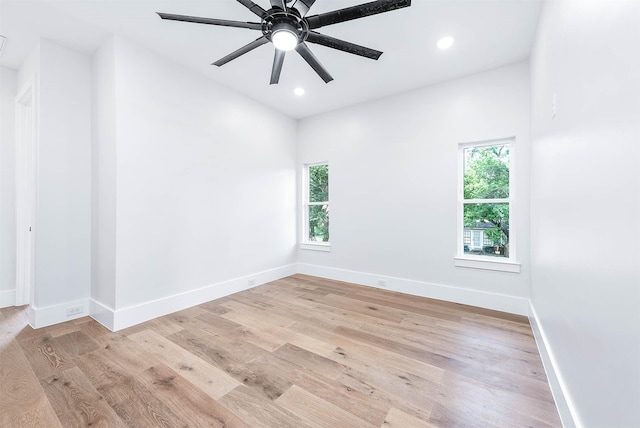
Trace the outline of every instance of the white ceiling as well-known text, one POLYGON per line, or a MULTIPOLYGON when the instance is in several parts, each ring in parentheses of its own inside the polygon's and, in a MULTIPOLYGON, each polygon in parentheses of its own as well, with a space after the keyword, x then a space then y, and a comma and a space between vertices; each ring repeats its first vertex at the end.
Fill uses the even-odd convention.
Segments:
MULTIPOLYGON (((160 20, 155 11, 232 20, 257 22, 258 18, 235 0, 0 0, 0 34, 7 37, 0 65, 18 69, 41 36, 90 55, 112 34, 120 35, 294 118, 301 118, 528 59, 542 0, 416 0, 407 8, 320 28, 318 32, 385 52, 377 62, 318 45, 308 45, 335 80, 326 85, 296 52, 291 52, 286 55, 279 85, 269 85, 274 47, 269 43, 219 68, 211 63, 260 36, 260 31, 160 20), (436 46, 437 39, 445 35, 455 36, 456 43, 449 51, 439 51, 436 46), (304 97, 296 97, 292 90, 299 86, 306 90, 304 97)), ((317 0, 308 15, 312 15, 363 3, 367 0, 317 0)), ((265 9, 269 9, 269 0, 253 0, 265 9)))

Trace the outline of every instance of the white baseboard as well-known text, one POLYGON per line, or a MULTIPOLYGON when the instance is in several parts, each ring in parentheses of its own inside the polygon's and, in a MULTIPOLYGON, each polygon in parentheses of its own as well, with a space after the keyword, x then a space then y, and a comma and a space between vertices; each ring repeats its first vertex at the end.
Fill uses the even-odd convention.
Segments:
POLYGON ((114 319, 115 311, 114 309, 99 302, 93 299, 90 299, 90 316, 101 324, 109 329, 109 330, 114 331, 114 319))
POLYGON ((87 316, 90 314, 90 311, 89 298, 59 304, 46 307, 42 307, 30 306, 28 313, 29 322, 33 328, 37 328, 46 327, 55 324, 87 316), (68 315, 68 310, 73 310, 74 314, 68 315))
POLYGON ((529 318, 532 329, 545 370, 552 394, 564 428, 579 427, 583 425, 579 422, 578 416, 569 394, 553 353, 549 344, 543 328, 539 321, 534 305, 530 304, 530 314, 529 318))
POLYGON ((91 316, 106 327, 113 331, 117 331, 155 318, 191 307, 276 280, 292 275, 296 273, 296 265, 292 264, 217 283, 194 290, 169 296, 122 309, 114 310, 96 301, 92 301, 92 307, 93 311, 91 316))
POLYGON ((298 273, 375 287, 420 296, 522 315, 529 315, 529 300, 512 296, 432 283, 308 264, 300 263, 284 266, 221 282, 194 290, 172 295, 137 305, 116 310, 93 299, 86 299, 43 308, 31 307, 29 313, 30 324, 35 328, 42 327, 89 315, 113 332, 165 315, 216 299, 298 273), (67 309, 81 306, 81 313, 67 317, 67 309), (386 287, 378 287, 380 280, 385 281, 386 287))
POLYGON ((308 264, 298 263, 296 272, 304 274, 363 285, 430 298, 479 307, 526 316, 529 315, 529 300, 524 298, 458 287, 412 280, 341 269, 308 264), (381 280, 386 283, 384 287, 378 285, 381 280))
POLYGON ((15 306, 16 298, 16 291, 17 290, 13 289, 12 290, 0 291, 0 308, 3 308, 11 306, 15 306))

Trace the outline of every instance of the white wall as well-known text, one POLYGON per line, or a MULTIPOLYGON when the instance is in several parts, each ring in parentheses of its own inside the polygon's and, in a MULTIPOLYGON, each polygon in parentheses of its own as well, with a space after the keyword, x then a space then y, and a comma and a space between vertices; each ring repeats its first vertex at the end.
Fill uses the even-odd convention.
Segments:
POLYGON ((638 225, 640 205, 640 3, 632 1, 557 1, 544 4, 531 62, 532 126, 532 303, 538 323, 546 337, 546 346, 555 363, 555 369, 577 424, 592 427, 608 426, 623 427, 640 426, 640 231, 638 225), (551 106, 555 93, 557 101, 556 118, 551 119, 551 106))
POLYGON ((91 296, 94 301, 111 310, 115 309, 115 288, 116 218, 116 117, 115 46, 114 40, 110 39, 92 56, 92 186, 91 190, 92 204, 92 278, 91 296))
POLYGON ((91 169, 91 58, 43 39, 40 43, 39 80, 39 134, 37 148, 36 199, 36 231, 35 307, 46 307, 78 299, 88 298, 90 293, 91 169))
POLYGON ((91 223, 90 204, 91 168, 91 131, 90 58, 42 38, 17 73, 18 91, 33 77, 36 82, 37 111, 36 184, 36 208, 34 224, 35 250, 34 298, 29 314, 31 322, 36 328, 65 320, 67 307, 81 306, 83 315, 88 311, 88 300, 90 289, 90 241, 91 223))
POLYGON ((16 273, 15 268, 16 264, 15 183, 15 103, 14 99, 17 89, 17 71, 4 67, 0 67, 0 307, 12 305, 15 301, 16 273))
POLYGON ((296 122, 224 87, 129 43, 118 37, 115 41, 116 137, 116 282, 115 309, 120 310, 193 291, 232 279, 295 263, 296 180, 295 165, 296 122))
POLYGON ((375 285, 375 276, 385 276, 389 287, 403 291, 525 313, 529 274, 528 161, 529 139, 529 85, 527 64, 521 63, 300 121, 298 137, 298 168, 300 172, 304 163, 330 161, 331 253, 299 250, 299 263, 315 265, 308 271, 375 285), (457 167, 458 143, 496 139, 515 135, 517 209, 513 216, 518 235, 517 258, 522 264, 522 272, 518 274, 453 267, 456 251, 457 167), (353 271, 372 275, 357 275, 353 271))
POLYGON ((32 324, 38 327, 69 319, 66 310, 81 307, 81 316, 90 311, 98 320, 116 329, 295 272, 296 219, 295 121, 118 38, 109 41, 90 58, 42 39, 18 73, 19 86, 35 75, 38 82, 39 114, 37 154, 37 180, 35 298, 30 314, 32 324))
POLYGON ((40 65, 40 42, 32 50, 23 64, 19 67, 17 78, 18 78, 17 87, 18 92, 23 89, 24 85, 33 77, 38 77, 38 73, 40 65))

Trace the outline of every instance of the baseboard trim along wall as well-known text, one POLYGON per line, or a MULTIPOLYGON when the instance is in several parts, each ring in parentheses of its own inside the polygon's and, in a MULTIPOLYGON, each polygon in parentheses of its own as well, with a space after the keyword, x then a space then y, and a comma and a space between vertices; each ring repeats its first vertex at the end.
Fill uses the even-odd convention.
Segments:
POLYGON ((374 274, 329 267, 308 264, 298 263, 297 268, 298 273, 374 287, 418 296, 479 307, 526 316, 529 316, 529 300, 525 298, 481 291, 458 287, 374 274))
POLYGON ((45 327, 59 323, 83 317, 90 315, 90 299, 88 298, 45 307, 37 307, 33 305, 30 306, 28 312, 29 323, 34 328, 38 328, 45 327))
POLYGON ((43 308, 29 307, 29 320, 34 328, 43 327, 88 315, 112 331, 116 331, 162 316, 242 291, 298 273, 368 286, 425 297, 527 316, 530 312, 528 299, 512 296, 432 283, 309 264, 296 263, 232 279, 137 305, 116 310, 93 299, 80 300, 43 308))
POLYGON ((114 319, 115 311, 114 309, 99 302, 93 299, 90 299, 90 316, 101 324, 109 329, 109 330, 114 331, 114 319))
POLYGON ((577 415, 561 373, 558 368, 554 355, 548 343, 547 338, 541 325, 534 307, 530 303, 530 312, 529 319, 534 336, 545 370, 550 387, 563 427, 567 428, 578 427, 582 426, 579 422, 577 415))
POLYGON ((113 331, 117 331, 149 320, 239 292, 279 279, 292 275, 296 273, 296 265, 292 264, 221 282, 197 289, 132 306, 121 309, 115 310, 96 301, 92 301, 92 309, 96 311, 90 314, 94 319, 113 331))
POLYGON ((16 301, 16 291, 17 290, 13 289, 12 290, 0 291, 0 308, 6 308, 4 307, 14 306, 16 301))

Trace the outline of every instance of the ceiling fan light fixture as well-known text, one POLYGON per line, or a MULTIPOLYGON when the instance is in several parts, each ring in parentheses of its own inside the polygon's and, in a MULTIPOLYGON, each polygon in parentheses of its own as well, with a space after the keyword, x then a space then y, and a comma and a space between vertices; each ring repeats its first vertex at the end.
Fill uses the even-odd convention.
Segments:
POLYGON ((280 26, 275 26, 271 36, 271 40, 274 45, 276 49, 283 51, 289 51, 295 49, 298 43, 298 37, 296 33, 287 25, 282 25, 280 26))
POLYGON ((454 43, 455 39, 453 37, 449 36, 445 36, 445 37, 440 38, 437 43, 437 47, 441 50, 446 50, 450 48, 454 43))

